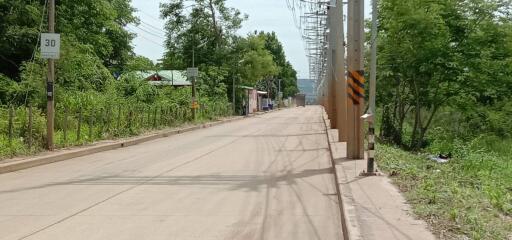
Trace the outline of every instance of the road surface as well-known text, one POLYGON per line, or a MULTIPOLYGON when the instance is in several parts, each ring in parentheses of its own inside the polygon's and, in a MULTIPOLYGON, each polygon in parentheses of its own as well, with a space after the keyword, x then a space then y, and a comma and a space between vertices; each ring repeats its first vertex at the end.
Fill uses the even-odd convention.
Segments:
POLYGON ((170 239, 187 240, 232 239, 327 240, 342 239, 340 216, 321 111, 321 107, 308 107, 280 111, 209 128, 161 139, 135 146, 96 154, 7 174, 0 175, 0 239, 87 240, 100 239, 111 240, 170 239))

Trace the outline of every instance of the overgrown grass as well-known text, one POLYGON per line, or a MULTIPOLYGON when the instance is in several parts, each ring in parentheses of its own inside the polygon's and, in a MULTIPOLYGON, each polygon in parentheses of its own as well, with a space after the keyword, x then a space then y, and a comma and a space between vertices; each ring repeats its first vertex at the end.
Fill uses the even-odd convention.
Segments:
POLYGON ((501 240, 510 238, 512 234, 512 161, 511 152, 512 140, 503 141, 497 138, 481 137, 468 143, 456 142, 444 143, 452 146, 454 157, 449 163, 441 164, 428 159, 427 154, 413 154, 388 145, 378 145, 377 155, 380 168, 391 175, 394 181, 404 193, 409 202, 413 205, 414 211, 419 217, 426 220, 433 228, 436 234, 442 239, 492 239, 501 240))
MULTIPOLYGON (((180 126, 187 124, 199 124, 231 115, 231 106, 224 104, 212 103, 203 105, 197 112, 196 119, 192 121, 190 109, 185 106, 166 106, 156 105, 143 108, 131 107, 119 108, 113 107, 110 112, 86 109, 81 110, 82 117, 80 122, 76 111, 64 114, 64 109, 57 109, 55 125, 54 143, 56 148, 85 145, 102 140, 119 138, 139 135, 151 131, 180 126), (63 133, 66 128, 66 134, 63 133)), ((0 114, 0 160, 20 156, 25 156, 40 152, 44 149, 46 134, 46 118, 41 111, 34 108, 32 128, 32 147, 29 148, 28 111, 25 107, 14 108, 13 127, 9 127, 8 114, 0 114), (12 138, 8 138, 10 130, 12 138)), ((9 111, 0 107, 0 113, 9 111)))

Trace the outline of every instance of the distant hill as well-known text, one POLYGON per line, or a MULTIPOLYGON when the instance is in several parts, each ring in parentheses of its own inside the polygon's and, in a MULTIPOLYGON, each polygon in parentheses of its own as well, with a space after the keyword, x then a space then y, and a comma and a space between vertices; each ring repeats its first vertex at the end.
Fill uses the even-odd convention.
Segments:
POLYGON ((306 94, 306 100, 307 104, 315 104, 317 99, 316 98, 316 83, 311 79, 298 79, 298 87, 300 91, 300 92, 306 94))

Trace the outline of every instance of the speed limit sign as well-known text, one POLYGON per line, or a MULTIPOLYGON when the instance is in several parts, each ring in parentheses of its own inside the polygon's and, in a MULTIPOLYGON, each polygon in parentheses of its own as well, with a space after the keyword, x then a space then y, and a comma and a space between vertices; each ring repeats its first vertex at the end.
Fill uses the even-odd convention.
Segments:
POLYGON ((44 59, 59 59, 60 55, 60 34, 52 33, 42 33, 41 36, 41 57, 44 59))

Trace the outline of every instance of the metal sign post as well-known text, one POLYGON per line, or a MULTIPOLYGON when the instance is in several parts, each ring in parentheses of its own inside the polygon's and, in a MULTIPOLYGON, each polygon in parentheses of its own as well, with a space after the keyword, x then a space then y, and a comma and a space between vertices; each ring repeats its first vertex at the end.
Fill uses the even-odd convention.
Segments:
POLYGON ((199 73, 199 72, 198 68, 187 68, 187 76, 191 78, 196 77, 198 77, 199 73))
POLYGON ((190 79, 192 79, 192 99, 191 103, 192 119, 195 120, 196 118, 196 111, 199 107, 196 96, 196 78, 198 77, 199 73, 198 68, 192 67, 194 68, 188 68, 187 71, 187 77, 190 79))

